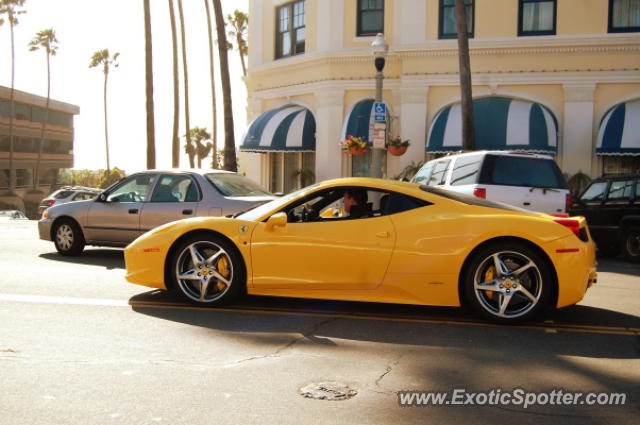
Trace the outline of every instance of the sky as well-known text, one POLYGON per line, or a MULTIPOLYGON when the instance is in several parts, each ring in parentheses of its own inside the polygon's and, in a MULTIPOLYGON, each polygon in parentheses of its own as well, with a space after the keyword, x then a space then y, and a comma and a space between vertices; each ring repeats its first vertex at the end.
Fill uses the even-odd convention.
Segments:
MULTIPOLYGON (((142 0, 25 0, 26 14, 19 16, 19 23, 15 28, 15 89, 46 97, 47 90, 45 50, 30 52, 28 45, 38 31, 53 28, 59 41, 57 55, 51 59, 51 98, 80 106, 80 113, 75 119, 74 169, 106 169, 103 98, 104 75, 101 67, 89 68, 91 57, 95 51, 108 48, 111 54, 119 52, 119 67, 110 71, 108 81, 108 119, 111 166, 130 171, 146 168, 146 114, 144 17, 142 0)), ((171 168, 171 142, 173 123, 173 72, 172 43, 168 0, 150 0, 153 47, 156 154, 157 168, 171 168)), ((212 114, 207 23, 204 0, 183 0, 186 37, 189 86, 190 127, 204 127, 212 132, 212 114)), ((239 56, 235 48, 229 53, 236 144, 240 143, 246 124, 246 93, 239 56)), ((9 24, 0 25, 0 86, 11 87, 11 47, 9 24)), ((214 45, 218 123, 218 146, 224 144, 222 93, 218 69, 217 46, 214 45)), ((248 0, 221 0, 225 16, 237 9, 248 12, 248 0)), ((180 63, 180 137, 185 135, 181 53, 179 49, 180 63)), ((181 137, 181 167, 188 167, 188 159, 184 151, 184 138, 181 137)), ((178 35, 180 40, 178 4, 174 1, 178 35)), ((215 40, 215 21, 212 5, 209 1, 212 19, 215 40)))

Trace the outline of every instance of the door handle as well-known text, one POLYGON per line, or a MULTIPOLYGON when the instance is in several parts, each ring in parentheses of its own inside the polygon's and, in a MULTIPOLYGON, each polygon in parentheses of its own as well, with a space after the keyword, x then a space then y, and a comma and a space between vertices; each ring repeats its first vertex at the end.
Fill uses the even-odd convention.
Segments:
POLYGON ((128 212, 130 214, 136 214, 138 213, 138 209, 129 209, 128 212))
POLYGON ((381 232, 376 233, 376 236, 380 238, 388 238, 390 235, 390 233, 385 231, 381 232))
POLYGON ((531 204, 530 202, 523 202, 523 205, 528 206, 532 205, 531 204))
POLYGON ((182 210, 182 214, 185 215, 191 215, 193 212, 193 210, 189 209, 184 209, 186 210, 182 210))

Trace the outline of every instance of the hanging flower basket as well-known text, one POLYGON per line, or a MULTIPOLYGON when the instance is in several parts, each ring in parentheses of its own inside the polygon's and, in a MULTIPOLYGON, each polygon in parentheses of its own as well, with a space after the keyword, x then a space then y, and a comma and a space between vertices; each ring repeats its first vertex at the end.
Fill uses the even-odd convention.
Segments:
POLYGON ((348 135, 346 140, 345 140, 340 143, 343 154, 361 155, 365 153, 368 145, 362 138, 352 136, 348 135))
POLYGON ((353 155, 359 156, 357 155, 362 155, 366 152, 366 148, 361 148, 354 146, 352 146, 349 148, 349 152, 353 155))
POLYGON ((398 136, 397 138, 391 139, 387 147, 389 153, 395 156, 400 156, 404 154, 407 150, 408 146, 410 145, 410 141, 406 140, 402 141, 398 136))

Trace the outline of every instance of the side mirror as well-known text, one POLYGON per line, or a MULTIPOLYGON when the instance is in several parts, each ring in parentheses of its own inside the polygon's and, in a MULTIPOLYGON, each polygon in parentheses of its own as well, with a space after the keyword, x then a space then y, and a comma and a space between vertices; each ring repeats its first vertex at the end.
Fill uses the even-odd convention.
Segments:
POLYGON ((271 231, 275 229, 277 227, 285 227, 287 223, 288 219, 286 213, 282 212, 273 215, 267 220, 266 225, 266 229, 267 231, 271 231))
POLYGON ((97 198, 98 201, 101 202, 106 202, 107 197, 105 193, 101 193, 97 198))

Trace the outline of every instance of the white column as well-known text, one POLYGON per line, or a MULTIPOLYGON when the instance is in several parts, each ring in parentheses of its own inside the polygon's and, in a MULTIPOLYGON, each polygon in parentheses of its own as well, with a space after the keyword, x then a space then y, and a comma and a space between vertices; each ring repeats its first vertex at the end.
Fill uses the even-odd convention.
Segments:
POLYGON ((342 126, 343 116, 344 89, 327 89, 316 91, 317 107, 315 116, 316 122, 316 166, 315 173, 317 182, 332 178, 342 177, 342 165, 343 155, 339 145, 342 126))
POLYGON ((317 13, 316 20, 316 29, 317 51, 334 51, 342 48, 343 34, 343 26, 344 0, 322 0, 316 2, 317 13))
POLYGON ((263 14, 264 9, 263 6, 263 0, 250 0, 249 5, 249 14, 251 17, 251 24, 249 25, 248 42, 251 47, 248 54, 248 67, 252 68, 263 63, 263 43, 262 39, 263 35, 263 23, 264 19, 263 14))
POLYGON ((565 99, 563 124, 559 141, 559 146, 560 165, 562 172, 572 175, 580 171, 593 176, 595 171, 593 158, 595 154, 594 142, 594 102, 595 84, 564 84, 564 91, 565 99))
MULTIPOLYGON (((268 188, 269 184, 263 165, 263 160, 264 154, 249 152, 239 152, 239 173, 244 174, 251 179, 260 183, 263 187, 268 188)), ((254 98, 248 100, 247 109, 248 113, 247 128, 248 131, 248 124, 262 113, 262 99, 254 98)))
POLYGON ((405 167, 413 162, 417 163, 425 161, 425 149, 427 129, 427 100, 429 87, 421 83, 405 82, 401 82, 401 87, 399 91, 399 98, 400 100, 398 114, 394 113, 394 115, 399 115, 399 137, 403 140, 410 139, 410 145, 406 153, 399 157, 390 156, 388 165, 389 169, 388 176, 393 177, 400 173, 405 167))

